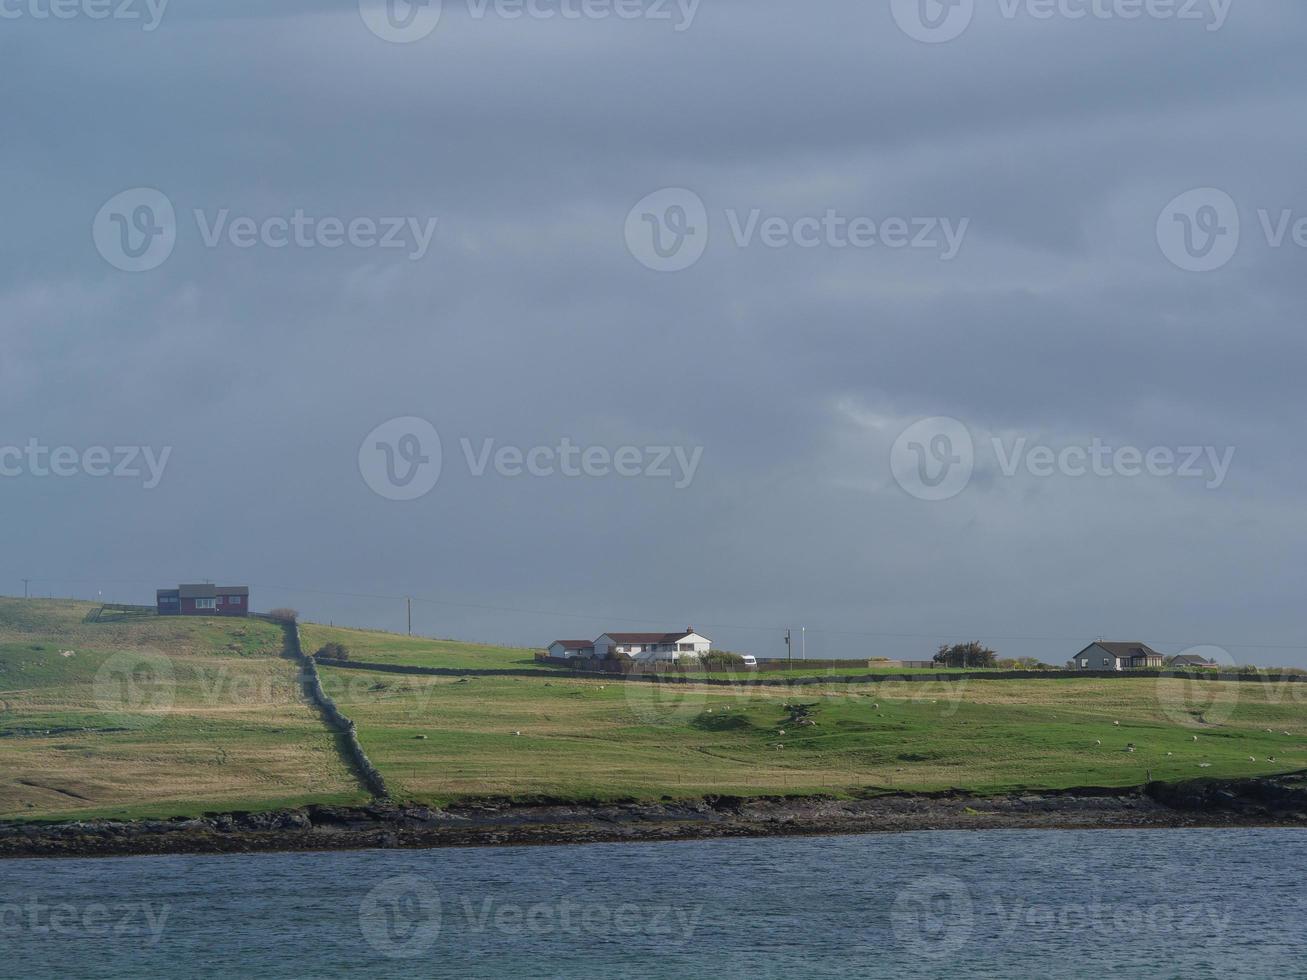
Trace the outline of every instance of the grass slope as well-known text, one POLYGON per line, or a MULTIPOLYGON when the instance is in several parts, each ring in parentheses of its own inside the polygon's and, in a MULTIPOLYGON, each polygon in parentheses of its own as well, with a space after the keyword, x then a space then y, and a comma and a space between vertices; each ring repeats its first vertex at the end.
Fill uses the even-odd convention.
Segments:
POLYGON ((108 623, 84 623, 94 604, 0 599, 0 818, 68 818, 96 816, 175 816, 214 810, 266 809, 312 801, 352 801, 366 798, 340 759, 333 735, 297 694, 295 665, 281 656, 281 628, 260 620, 123 617, 108 623))
MULTIPOLYGON (((305 623, 301 627, 302 642, 306 653, 311 654, 329 641, 342 644, 350 651, 352 659, 365 662, 425 667, 444 667, 474 669, 535 668, 539 666, 534 659, 535 650, 426 638, 305 623)), ((540 667, 542 672, 549 673, 554 668, 540 667)))
POLYGON ((913 682, 776 689, 636 685, 565 678, 423 678, 327 669, 327 685, 358 726, 363 745, 398 794, 432 803, 483 794, 613 799, 828 792, 931 791, 960 788, 978 792, 1134 785, 1148 780, 1259 775, 1307 768, 1307 688, 1204 683, 1200 688, 1174 679, 913 682), (815 726, 798 728, 787 720, 790 703, 811 704, 815 726))

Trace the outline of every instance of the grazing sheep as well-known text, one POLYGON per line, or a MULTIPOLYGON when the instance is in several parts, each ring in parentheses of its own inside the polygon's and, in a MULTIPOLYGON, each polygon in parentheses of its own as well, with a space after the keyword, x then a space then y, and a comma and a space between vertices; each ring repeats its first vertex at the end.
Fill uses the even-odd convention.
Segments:
POLYGON ((1195 735, 1191 737, 1193 741, 1196 742, 1199 740, 1197 735, 1195 735))
POLYGON ((1126 748, 1127 753, 1134 753, 1136 750, 1134 746, 1130 746, 1126 748))
POLYGON ((1101 740, 1100 738, 1100 740, 1096 740, 1096 745, 1100 746, 1103 744, 1101 740))
POLYGON ((1210 768, 1212 764, 1204 762, 1199 764, 1200 769, 1201 768, 1210 768))
POLYGON ((1173 756, 1173 753, 1169 751, 1166 753, 1167 757, 1169 757, 1173 756))
POLYGON ((512 734, 515 736, 521 736, 522 733, 519 731, 514 731, 512 734))
POLYGON ((777 734, 783 736, 786 734, 786 730, 779 730, 777 734))
POLYGON ((1258 760, 1253 756, 1249 756, 1249 761, 1254 763, 1258 760))
POLYGON ((1114 726, 1118 727, 1120 726, 1120 722, 1118 721, 1114 721, 1113 724, 1114 726))

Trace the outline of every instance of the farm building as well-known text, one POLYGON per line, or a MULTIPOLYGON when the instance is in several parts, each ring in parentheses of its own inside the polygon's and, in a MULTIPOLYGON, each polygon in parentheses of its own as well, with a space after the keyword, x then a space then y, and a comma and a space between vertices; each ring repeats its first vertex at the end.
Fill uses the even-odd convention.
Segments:
POLYGON ((209 584, 184 584, 175 589, 159 589, 156 595, 158 615, 225 616, 247 616, 249 612, 249 588, 245 586, 216 586, 209 584))
POLYGON ((1134 642, 1118 642, 1096 641, 1077 654, 1070 664, 1073 669, 1092 670, 1122 670, 1148 668, 1160 668, 1164 666, 1165 657, 1145 644, 1134 642))
POLYGON ((559 640, 548 646, 550 656, 561 659, 584 657, 606 658, 610 656, 620 656, 643 662, 676 662, 683 659, 696 659, 711 651, 712 640, 698 633, 690 626, 683 631, 672 632, 628 633, 612 632, 603 634, 594 641, 559 640))
POLYGON ((594 642, 587 640, 557 640, 548 647, 548 653, 551 658, 558 659, 566 659, 578 657, 591 657, 594 653, 594 642))

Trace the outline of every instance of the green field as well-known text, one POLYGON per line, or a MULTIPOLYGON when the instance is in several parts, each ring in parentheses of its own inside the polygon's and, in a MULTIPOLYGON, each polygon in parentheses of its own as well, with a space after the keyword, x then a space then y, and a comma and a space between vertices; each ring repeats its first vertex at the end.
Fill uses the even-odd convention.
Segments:
POLYGON ((425 667, 444 667, 482 669, 533 668, 547 672, 553 669, 536 664, 534 650, 426 638, 306 623, 301 626, 304 653, 311 654, 328 642, 340 643, 349 649, 352 659, 365 662, 425 667))
MULTIPOLYGON (((417 676, 322 667, 323 686, 356 724, 360 741, 398 799, 430 803, 485 796, 600 800, 822 793, 848 795, 963 789, 979 793, 1138 785, 1150 779, 1255 776, 1307 769, 1307 684, 1191 681, 1172 678, 916 681, 765 686, 643 683, 579 678, 542 666, 537 676, 417 676), (796 704, 811 724, 794 723, 796 704)), ((134 614, 91 624, 89 603, 0 599, 0 819, 63 819, 96 815, 163 816, 366 799, 341 757, 339 741, 301 697, 280 627, 264 620, 180 619, 134 614)), ((302 630, 305 651, 338 641, 359 661, 468 669, 534 667, 533 651, 305 624, 302 630)))
POLYGON ((323 671, 344 709, 356 722, 365 748, 399 795, 431 802, 484 794, 609 799, 822 792, 840 794, 961 789, 985 793, 1024 789, 1136 785, 1152 779, 1259 775, 1307 768, 1307 689, 1169 679, 918 682, 781 687, 660 686, 568 678, 429 678, 328 669, 323 671), (787 704, 810 705, 812 726, 789 724, 787 704))
POLYGON ((94 604, 0 599, 0 818, 188 815, 213 810, 268 809, 311 801, 349 801, 366 799, 339 757, 335 738, 298 695, 295 664, 282 657, 282 628, 263 621, 127 617, 108 623, 83 623, 94 604))

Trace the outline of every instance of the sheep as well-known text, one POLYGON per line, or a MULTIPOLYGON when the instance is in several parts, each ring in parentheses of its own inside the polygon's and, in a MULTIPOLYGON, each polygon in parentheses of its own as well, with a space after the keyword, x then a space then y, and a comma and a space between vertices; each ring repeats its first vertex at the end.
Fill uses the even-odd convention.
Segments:
POLYGON ((1100 746, 1103 744, 1101 738, 1100 740, 1096 740, 1096 745, 1100 746))
POLYGON ((1249 761, 1254 763, 1258 760, 1253 756, 1249 756, 1249 761))
POLYGON ((514 731, 512 734, 515 736, 520 736, 523 734, 519 731, 514 731))
POLYGON ((1113 724, 1114 726, 1118 727, 1120 726, 1120 722, 1118 721, 1114 721, 1113 724))
POLYGON ((1191 737, 1193 741, 1196 742, 1199 740, 1199 736, 1195 735, 1191 737))

